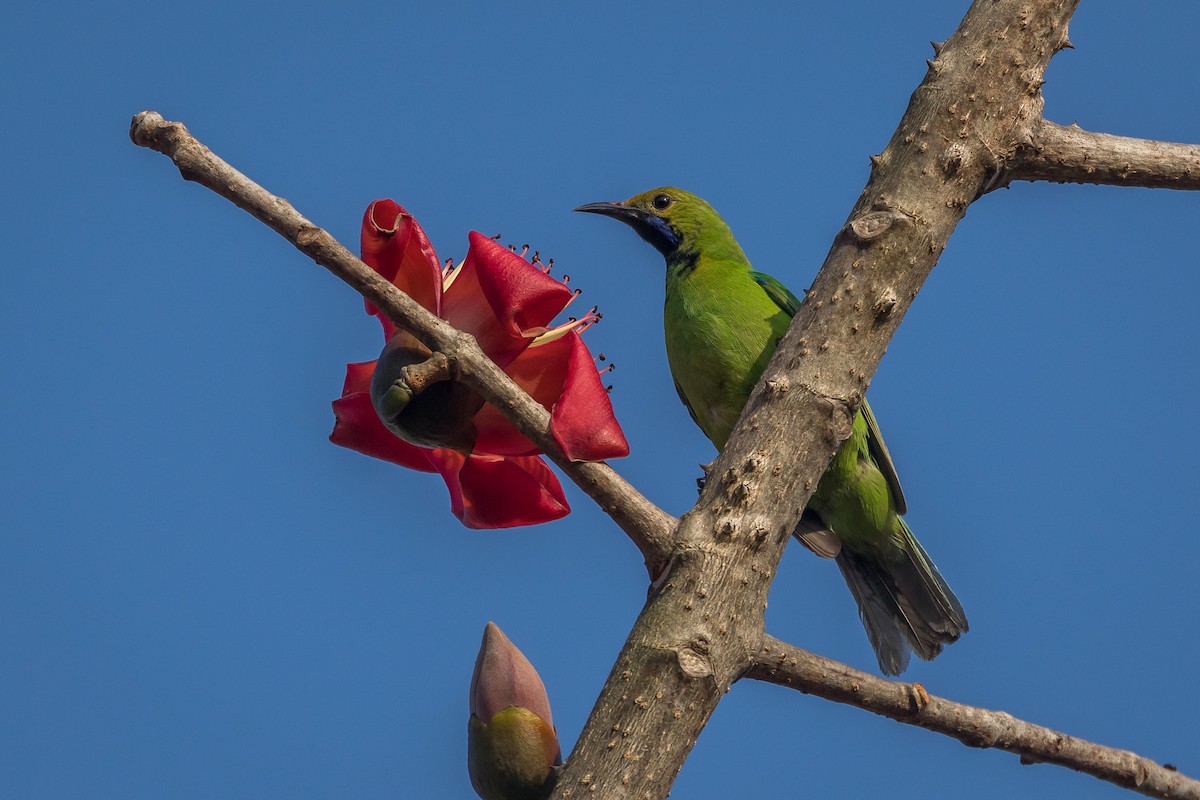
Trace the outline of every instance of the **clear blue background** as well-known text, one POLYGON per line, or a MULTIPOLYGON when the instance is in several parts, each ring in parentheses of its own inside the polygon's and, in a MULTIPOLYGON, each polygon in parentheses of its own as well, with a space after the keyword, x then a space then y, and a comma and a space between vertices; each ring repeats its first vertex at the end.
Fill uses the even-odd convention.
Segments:
MULTIPOLYGON (((391 195, 417 214, 443 257, 462 257, 469 228, 538 246, 606 315, 587 340, 618 363, 612 397, 634 450, 616 469, 673 514, 694 503, 697 465, 713 453, 673 395, 661 342, 662 262, 619 224, 568 210, 669 183, 703 194, 725 215, 756 265, 799 290, 807 286, 923 74, 931 40, 946 38, 966 11, 967 0, 752 6, 736 11, 728 3, 486 4, 58 4, 10 9, 2 51, 0 339, 4 352, 0 561, 0 796, 7 798, 470 798, 464 765, 467 687, 483 623, 495 619, 542 671, 566 750, 573 743, 646 592, 637 551, 577 490, 566 487, 576 512, 557 524, 505 532, 468 532, 451 517, 443 484, 327 443, 345 362, 375 357, 381 336, 354 293, 258 223, 127 139, 129 117, 146 107, 183 122, 218 153, 353 247, 365 205, 391 195)), ((934 693, 1018 716, 1199 772, 1197 541, 1197 195, 1164 191, 1023 184, 975 203, 901 328, 870 390, 909 495, 910 522, 966 605, 973 630, 935 662, 908 671, 934 693)), ((736 684, 680 774, 674 797, 786 796, 1035 798, 1122 797, 1120 790, 1058 768, 1039 766, 776 687, 736 684)), ((1121 134, 1200 142, 1196 3, 1089 0, 1071 25, 1077 49, 1055 57, 1045 90, 1051 120, 1121 134)), ((767 623, 775 635, 866 670, 875 661, 835 568, 791 547, 773 589, 767 623)))

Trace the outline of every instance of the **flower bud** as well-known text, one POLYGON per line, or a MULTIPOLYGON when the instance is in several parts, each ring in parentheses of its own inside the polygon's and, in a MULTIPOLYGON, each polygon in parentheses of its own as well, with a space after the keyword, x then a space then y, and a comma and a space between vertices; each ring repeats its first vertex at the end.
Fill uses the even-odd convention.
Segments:
POLYGON ((407 331, 399 329, 392 335, 380 356, 371 379, 370 395, 377 414, 387 428, 410 444, 432 448, 450 448, 466 454, 470 453, 478 436, 473 418, 485 401, 466 385, 452 380, 437 381, 417 392, 405 382, 403 371, 405 367, 421 364, 430 358, 431 352, 407 331))
POLYGON ((468 769, 474 789, 483 800, 539 800, 547 796, 552 788, 557 765, 561 764, 561 754, 544 685, 534 667, 493 622, 486 626, 471 684, 468 738, 468 769))

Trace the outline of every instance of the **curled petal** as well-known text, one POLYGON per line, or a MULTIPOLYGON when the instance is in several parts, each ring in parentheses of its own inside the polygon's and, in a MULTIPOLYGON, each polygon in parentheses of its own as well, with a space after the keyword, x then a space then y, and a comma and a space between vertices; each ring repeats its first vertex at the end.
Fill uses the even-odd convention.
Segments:
POLYGON ((561 396, 553 407, 551 417, 551 432, 570 460, 596 461, 627 456, 630 451, 628 443, 615 417, 609 396, 595 367, 595 362, 579 334, 572 331, 560 340, 569 346, 566 374, 561 396))
POLYGON ((424 472, 435 472, 426 455, 428 451, 407 443, 389 431, 379 419, 371 400, 369 388, 376 361, 347 364, 347 373, 342 397, 332 403, 335 416, 335 426, 329 438, 335 444, 412 469, 424 472))
MULTIPOLYGON (((389 199, 373 201, 364 214, 361 235, 361 252, 362 260, 428 310, 436 314, 440 312, 442 277, 438 257, 422 228, 401 206, 389 199)), ((385 330, 385 338, 390 338, 396 329, 392 322, 370 301, 365 301, 367 312, 380 318, 385 330)))
POLYGON ((478 232, 471 232, 468 256, 454 281, 447 289, 442 301, 442 316, 450 324, 475 336, 484 352, 501 367, 506 366, 529 345, 531 339, 544 332, 549 324, 574 296, 573 292, 510 250, 478 232))
POLYGON ((508 457, 476 453, 466 457, 456 451, 442 448, 426 451, 428 460, 442 476, 451 494, 451 510, 466 527, 480 529, 500 528, 538 524, 558 519, 569 513, 570 509, 557 478, 538 456, 508 457))

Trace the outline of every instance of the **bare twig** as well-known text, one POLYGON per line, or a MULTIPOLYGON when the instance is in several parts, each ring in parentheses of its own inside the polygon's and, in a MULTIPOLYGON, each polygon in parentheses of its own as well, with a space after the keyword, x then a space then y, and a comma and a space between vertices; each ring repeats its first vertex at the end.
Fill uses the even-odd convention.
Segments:
POLYGON ((1065 126, 1043 121, 1033 129, 1030 141, 1020 147, 997 186, 1017 181, 1046 181, 1192 190, 1200 190, 1200 146, 1131 138, 1087 131, 1075 125, 1065 126))
POLYGON ((931 695, 919 684, 884 680, 767 636, 761 649, 745 676, 789 687, 833 701, 852 705, 906 724, 919 726, 955 738, 971 747, 1001 749, 1021 756, 1022 763, 1050 763, 1060 765, 1151 796, 1181 800, 1200 800, 1200 782, 1129 751, 1104 746, 1014 718, 1008 713, 978 708, 931 695))
POLYGON ((143 111, 133 118, 129 134, 134 143, 170 156, 184 178, 202 184, 258 218, 319 264, 330 270, 379 307, 396 324, 410 331, 430 349, 443 353, 457 363, 462 379, 509 418, 523 434, 533 441, 628 534, 644 555, 651 576, 658 576, 668 559, 677 520, 657 507, 604 463, 570 461, 562 453, 550 432, 550 413, 523 391, 481 351, 474 339, 434 316, 343 247, 327 232, 311 223, 284 199, 276 197, 243 175, 194 138, 182 123, 165 121, 157 112, 143 111))

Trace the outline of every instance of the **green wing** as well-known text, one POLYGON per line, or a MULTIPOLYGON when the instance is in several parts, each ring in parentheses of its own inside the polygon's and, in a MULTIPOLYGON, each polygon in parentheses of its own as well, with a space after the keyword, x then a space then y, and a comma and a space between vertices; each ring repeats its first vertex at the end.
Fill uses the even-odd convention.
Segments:
POLYGON ((860 407, 860 413, 864 416, 867 426, 867 445, 870 453, 892 492, 897 514, 904 515, 907 510, 906 503, 895 466, 882 437, 878 423, 865 397, 860 407))
POLYGON ((790 316, 794 316, 801 304, 800 300, 784 285, 776 279, 764 273, 751 270, 750 275, 764 290, 777 305, 790 316))
POLYGON ((691 418, 697 427, 701 427, 700 422, 692 406, 685 395, 677 380, 673 382, 678 396, 678 397, 685 406, 691 418))
MULTIPOLYGON (((878 423, 868 403, 864 400, 859 410, 865 418, 868 431, 867 442, 869 451, 892 491, 897 513, 901 515, 905 514, 907 509, 905 500, 895 467, 881 434, 878 423)), ((802 302, 784 285, 776 279, 761 272, 751 271, 750 275, 776 304, 790 316, 794 316, 802 302)))

